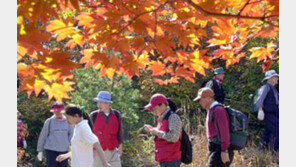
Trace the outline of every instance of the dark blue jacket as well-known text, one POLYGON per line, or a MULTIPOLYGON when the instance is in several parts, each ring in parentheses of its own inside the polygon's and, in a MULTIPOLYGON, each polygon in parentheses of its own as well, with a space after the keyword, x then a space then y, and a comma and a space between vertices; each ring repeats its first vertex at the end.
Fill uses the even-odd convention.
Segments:
POLYGON ((213 79, 209 80, 213 82, 212 90, 213 90, 215 95, 214 99, 220 103, 223 104, 225 96, 224 90, 222 86, 220 87, 215 79, 213 79))

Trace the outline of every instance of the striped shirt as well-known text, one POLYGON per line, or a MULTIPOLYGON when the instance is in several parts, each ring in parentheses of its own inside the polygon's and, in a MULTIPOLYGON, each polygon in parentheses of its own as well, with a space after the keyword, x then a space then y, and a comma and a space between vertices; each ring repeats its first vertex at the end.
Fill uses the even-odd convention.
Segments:
MULTIPOLYGON (((167 141, 172 142, 177 142, 179 139, 181 134, 182 126, 182 122, 180 118, 177 114, 171 114, 169 117, 168 121, 169 123, 169 130, 168 132, 160 131, 155 128, 154 127, 153 132, 155 132, 157 136, 167 141)), ((164 113, 163 113, 159 119, 160 119, 161 122, 163 119, 170 110, 169 108, 167 109, 166 109, 164 113)))

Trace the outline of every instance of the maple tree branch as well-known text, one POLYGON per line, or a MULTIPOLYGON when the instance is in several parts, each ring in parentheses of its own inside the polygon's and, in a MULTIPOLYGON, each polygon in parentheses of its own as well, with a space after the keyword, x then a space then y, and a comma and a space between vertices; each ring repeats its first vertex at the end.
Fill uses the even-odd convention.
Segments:
POLYGON ((240 15, 241 13, 249 3, 251 1, 249 0, 248 0, 240 11, 237 15, 240 15))
POLYGON ((136 15, 136 13, 130 10, 126 5, 126 4, 123 3, 123 1, 121 1, 122 5, 127 11, 136 15))
POLYGON ((79 5, 82 7, 94 8, 105 7, 105 5, 104 4, 100 4, 95 6, 91 5, 79 5))
POLYGON ((201 12, 202 14, 216 17, 219 17, 234 18, 251 19, 252 20, 262 20, 267 18, 278 17, 278 15, 262 16, 246 16, 235 14, 236 15, 231 14, 217 13, 210 12, 206 10, 194 3, 190 0, 184 0, 192 6, 197 10, 201 12))
POLYGON ((156 12, 162 7, 168 3, 170 2, 168 1, 165 2, 159 6, 155 9, 151 11, 147 11, 139 14, 134 17, 130 22, 129 20, 129 23, 120 30, 119 31, 119 32, 115 34, 119 34, 130 25, 134 22, 132 21, 134 21, 141 16, 145 14, 156 12))

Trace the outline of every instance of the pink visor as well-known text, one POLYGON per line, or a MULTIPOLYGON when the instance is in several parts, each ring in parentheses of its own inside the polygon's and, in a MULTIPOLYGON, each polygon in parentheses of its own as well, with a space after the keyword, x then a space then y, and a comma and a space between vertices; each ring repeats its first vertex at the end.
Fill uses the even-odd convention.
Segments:
POLYGON ((50 112, 59 111, 57 112, 64 110, 65 109, 64 106, 60 105, 61 106, 56 105, 55 106, 54 105, 50 111, 50 112))

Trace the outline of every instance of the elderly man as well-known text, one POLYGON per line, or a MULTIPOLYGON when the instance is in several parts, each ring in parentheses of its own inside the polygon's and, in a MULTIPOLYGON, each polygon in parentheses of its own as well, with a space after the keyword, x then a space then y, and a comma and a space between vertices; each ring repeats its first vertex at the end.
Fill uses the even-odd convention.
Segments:
MULTIPOLYGON (((122 167, 120 157, 122 153, 123 134, 122 119, 121 115, 119 111, 111 108, 110 103, 112 103, 111 96, 110 92, 104 91, 100 91, 97 97, 93 99, 97 104, 98 110, 91 113, 91 117, 93 122, 93 130, 94 134, 98 137, 100 144, 103 150, 104 150, 105 156, 109 164, 113 167, 122 167)), ((103 166, 98 154, 95 151, 94 158, 94 167, 103 166)))
POLYGON ((257 99, 256 104, 259 110, 258 115, 258 119, 260 120, 264 120, 265 124, 265 127, 261 141, 261 147, 265 148, 272 147, 270 148, 276 152, 278 152, 279 146, 279 94, 275 86, 278 82, 279 76, 275 71, 276 70, 270 70, 265 73, 265 77, 263 81, 267 80, 267 83, 260 88, 257 99))
POLYGON ((229 117, 227 112, 218 102, 214 100, 214 92, 209 88, 205 87, 198 90, 198 96, 193 100, 199 102, 202 107, 207 110, 206 126, 207 132, 208 144, 209 150, 209 154, 208 167, 228 167, 231 163, 234 155, 233 151, 230 147, 229 117), (213 115, 216 121, 217 129, 219 129, 219 132, 216 131, 215 124, 210 118, 212 112, 214 112, 213 115))
POLYGON ((211 88, 214 92, 214 99, 220 103, 223 103, 224 101, 225 95, 224 90, 222 86, 222 82, 224 81, 225 72, 223 68, 224 67, 217 67, 219 68, 215 68, 214 71, 215 76, 204 85, 206 87, 211 88))

